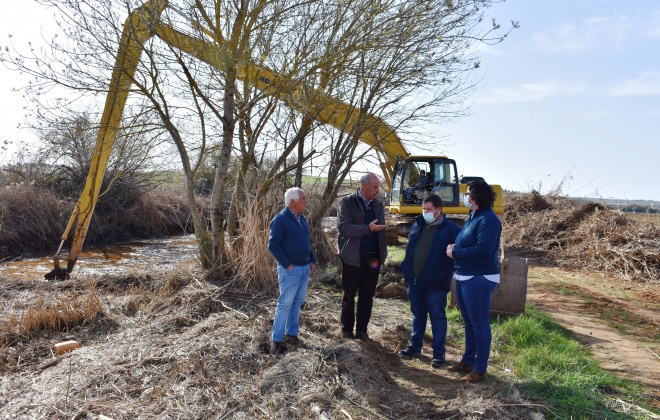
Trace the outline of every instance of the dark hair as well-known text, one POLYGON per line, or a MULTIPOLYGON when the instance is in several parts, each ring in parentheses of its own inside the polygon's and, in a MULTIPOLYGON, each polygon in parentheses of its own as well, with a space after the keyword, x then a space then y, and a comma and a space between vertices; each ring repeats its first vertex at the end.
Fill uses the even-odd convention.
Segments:
POLYGON ((431 194, 429 195, 423 199, 423 203, 427 203, 430 202, 436 209, 442 207, 443 203, 442 204, 442 199, 436 194, 431 194))
POLYGON ((467 184, 469 191, 469 195, 472 200, 477 204, 479 208, 491 208, 494 203, 496 198, 496 194, 491 186, 482 179, 478 179, 471 181, 467 184))

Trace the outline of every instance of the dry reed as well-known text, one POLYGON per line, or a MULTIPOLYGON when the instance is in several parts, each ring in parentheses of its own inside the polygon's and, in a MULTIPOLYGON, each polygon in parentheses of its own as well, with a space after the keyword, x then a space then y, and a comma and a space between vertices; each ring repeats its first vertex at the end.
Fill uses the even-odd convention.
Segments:
POLYGON ((95 289, 97 285, 93 282, 87 282, 87 295, 80 295, 70 291, 55 303, 47 303, 43 299, 39 299, 20 314, 12 314, 4 324, 1 332, 4 338, 3 343, 7 345, 18 337, 30 337, 38 331, 55 332, 68 332, 74 327, 92 323, 104 310, 95 289))
POLYGON ((69 214, 73 209, 73 203, 62 202, 52 193, 46 190, 39 189, 29 184, 17 184, 0 188, 0 259, 10 256, 19 255, 32 252, 42 252, 47 251, 57 246, 66 223, 61 214, 65 213, 69 214))
MULTIPOLYGON (((30 253, 47 253, 54 252, 59 244, 63 232, 74 207, 74 202, 58 199, 52 192, 27 184, 17 184, 0 188, 0 259, 30 253)), ((122 201, 119 195, 115 196, 116 201, 112 202, 103 201, 97 207, 86 237, 86 243, 91 244, 131 238, 152 238, 184 233, 191 230, 189 207, 179 192, 173 189, 160 188, 133 197, 129 200, 122 201)))
POLYGON ((255 200, 247 199, 242 206, 242 216, 240 220, 240 235, 228 245, 228 258, 230 262, 232 275, 232 282, 238 290, 251 291, 262 291, 269 292, 274 290, 277 285, 275 270, 275 261, 268 249, 270 214, 263 212, 255 200))

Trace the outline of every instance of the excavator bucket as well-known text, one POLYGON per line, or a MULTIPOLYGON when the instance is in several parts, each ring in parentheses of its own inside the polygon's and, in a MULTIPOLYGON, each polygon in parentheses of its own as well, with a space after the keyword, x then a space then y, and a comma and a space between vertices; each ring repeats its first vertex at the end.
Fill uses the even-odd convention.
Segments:
POLYGON ((60 260, 58 256, 55 256, 53 260, 54 269, 48 273, 44 275, 44 278, 48 280, 65 280, 69 278, 69 270, 66 268, 60 268, 60 260))

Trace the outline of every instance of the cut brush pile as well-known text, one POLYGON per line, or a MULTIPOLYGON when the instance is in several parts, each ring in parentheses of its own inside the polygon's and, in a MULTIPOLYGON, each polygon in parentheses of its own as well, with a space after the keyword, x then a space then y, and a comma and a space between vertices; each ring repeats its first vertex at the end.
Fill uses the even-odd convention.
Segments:
POLYGON ((559 196, 542 196, 536 192, 521 194, 508 194, 505 199, 507 204, 503 216, 503 240, 507 253, 532 258, 535 262, 555 265, 571 269, 584 269, 605 272, 611 275, 631 280, 654 282, 660 281, 660 227, 652 222, 647 223, 633 220, 622 213, 597 203, 592 202, 581 204, 568 198, 559 196))

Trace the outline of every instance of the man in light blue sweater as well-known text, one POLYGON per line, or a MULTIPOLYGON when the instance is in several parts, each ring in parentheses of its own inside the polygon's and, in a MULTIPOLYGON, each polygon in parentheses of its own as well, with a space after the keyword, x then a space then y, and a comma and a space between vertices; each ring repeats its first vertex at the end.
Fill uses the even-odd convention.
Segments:
POLYGON ((279 289, 280 293, 274 317, 270 354, 274 356, 282 353, 283 349, 282 345, 285 338, 289 344, 296 345, 301 344, 298 336, 300 310, 305 298, 310 276, 314 271, 316 260, 310 241, 310 229, 303 214, 307 205, 307 200, 303 190, 299 188, 290 188, 285 193, 285 199, 286 207, 271 220, 270 227, 270 235, 268 243, 268 248, 277 261, 279 289))

